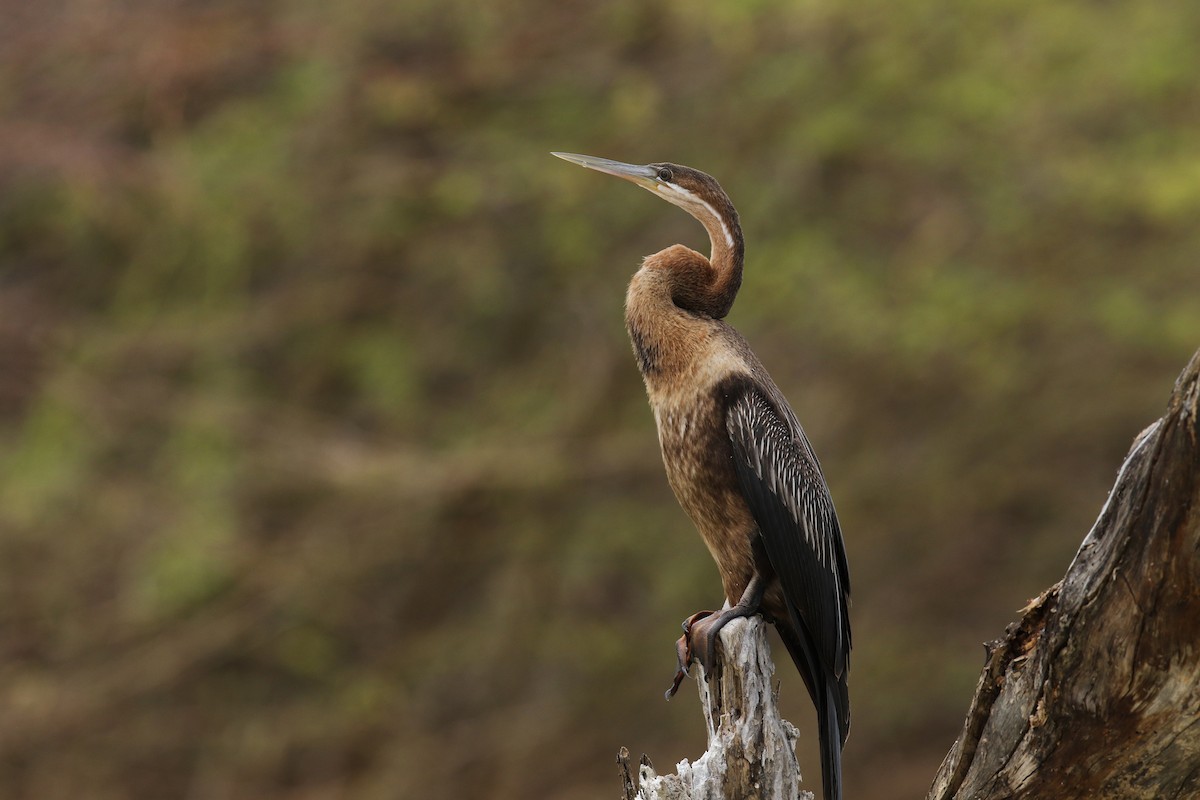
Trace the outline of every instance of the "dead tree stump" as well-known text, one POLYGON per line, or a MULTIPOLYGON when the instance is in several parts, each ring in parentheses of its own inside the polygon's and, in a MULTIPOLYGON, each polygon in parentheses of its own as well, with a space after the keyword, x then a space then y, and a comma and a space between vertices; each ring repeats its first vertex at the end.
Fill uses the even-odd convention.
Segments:
POLYGON ((1120 469, 1114 488, 1062 581, 1045 592, 1025 609, 1023 618, 993 645, 961 734, 944 761, 929 794, 929 800, 1012 798, 1121 798, 1180 798, 1200 796, 1200 389, 1200 351, 1178 379, 1165 416, 1139 435, 1120 469))
POLYGON ((719 677, 711 681, 705 680, 697 663, 693 668, 708 732, 706 752, 693 763, 685 759, 678 764, 676 774, 659 776, 644 754, 636 771, 630 763, 628 752, 623 747, 617 759, 622 772, 625 800, 789 800, 812 795, 799 792, 800 773, 794 749, 798 733, 794 726, 779 716, 775 692, 771 685, 774 669, 766 636, 766 624, 760 616, 732 621, 721 630, 719 656, 722 666, 719 677))

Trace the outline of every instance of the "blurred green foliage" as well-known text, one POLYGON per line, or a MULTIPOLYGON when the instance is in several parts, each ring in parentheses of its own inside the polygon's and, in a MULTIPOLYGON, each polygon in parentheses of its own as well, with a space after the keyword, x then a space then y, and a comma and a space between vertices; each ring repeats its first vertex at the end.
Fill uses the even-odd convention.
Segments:
MULTIPOLYGON (((1101 502, 1128 441, 1158 414, 1173 379, 1200 339, 1199 7, 1169 3, 715 2, 343 2, 67 2, 7 5, 0 70, 0 792, 7 798, 592 797, 616 791, 611 756, 622 743, 665 764, 701 751, 703 730, 690 701, 662 704, 679 618, 720 601, 714 567, 662 480, 652 423, 620 323, 624 283, 642 255, 676 241, 703 246, 699 225, 635 189, 550 159, 552 149, 691 164, 717 175, 740 208, 749 243, 746 282, 733 314, 810 429, 844 520, 854 579, 854 731, 846 755, 848 793, 865 798, 922 792, 957 731, 980 665, 979 641, 996 637, 1026 599, 1060 576, 1101 502)), ((802 683, 781 663, 786 709, 811 740, 802 683)))

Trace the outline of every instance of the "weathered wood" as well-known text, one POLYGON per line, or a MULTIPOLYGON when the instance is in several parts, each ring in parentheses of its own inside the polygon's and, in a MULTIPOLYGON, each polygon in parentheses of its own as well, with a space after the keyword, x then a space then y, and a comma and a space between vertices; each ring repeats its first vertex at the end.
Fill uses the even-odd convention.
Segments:
POLYGON ((707 751, 693 763, 685 759, 677 765, 676 775, 658 775, 644 754, 636 771, 631 768, 628 751, 622 748, 617 760, 622 772, 624 800, 793 800, 813 796, 799 790, 800 774, 794 748, 798 733, 795 727, 779 716, 775 692, 770 685, 774 670, 766 637, 766 623, 757 616, 728 623, 720 632, 721 675, 710 682, 703 678, 698 664, 693 666, 708 733, 707 751))
POLYGON ((1179 798, 1200 796, 1200 403, 1200 351, 1178 379, 1165 416, 1137 437, 1106 503, 1062 581, 1026 607, 1024 615, 992 649, 961 734, 944 761, 929 794, 929 800, 990 800, 994 798, 1179 798))

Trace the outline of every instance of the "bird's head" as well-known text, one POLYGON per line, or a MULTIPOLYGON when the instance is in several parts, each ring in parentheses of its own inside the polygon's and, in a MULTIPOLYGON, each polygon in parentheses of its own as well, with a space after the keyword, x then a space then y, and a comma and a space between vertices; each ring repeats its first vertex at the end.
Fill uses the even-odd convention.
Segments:
POLYGON ((693 168, 667 162, 637 165, 596 157, 554 151, 553 155, 586 168, 625 179, 682 208, 702 223, 709 232, 715 246, 722 244, 727 248, 733 249, 741 234, 737 212, 725 191, 713 177, 693 168))

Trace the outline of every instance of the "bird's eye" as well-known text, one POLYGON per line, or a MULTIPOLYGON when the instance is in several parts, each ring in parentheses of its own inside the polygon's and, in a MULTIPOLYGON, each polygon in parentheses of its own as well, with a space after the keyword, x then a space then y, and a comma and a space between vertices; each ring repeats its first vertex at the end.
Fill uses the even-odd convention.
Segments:
POLYGON ((658 170, 658 176, 659 180, 666 182, 670 182, 672 179, 672 173, 670 169, 664 167, 658 170))

